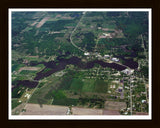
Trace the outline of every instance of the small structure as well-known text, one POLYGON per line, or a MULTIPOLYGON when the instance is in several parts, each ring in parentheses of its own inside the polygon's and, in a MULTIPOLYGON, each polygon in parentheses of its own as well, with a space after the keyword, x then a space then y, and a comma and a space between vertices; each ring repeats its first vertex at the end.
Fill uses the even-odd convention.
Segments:
POLYGON ((120 60, 117 58, 113 58, 110 60, 117 62, 120 60))
POLYGON ((103 37, 104 36, 108 38, 112 38, 111 33, 103 33, 103 37))
POLYGON ((89 52, 85 52, 84 55, 86 55, 86 56, 91 54, 89 52))
POLYGON ((104 55, 104 58, 109 58, 111 56, 107 55, 104 55))
POLYGON ((142 103, 146 103, 146 100, 142 100, 142 103))
POLYGON ((110 33, 103 33, 104 36, 110 36, 110 33))
POLYGON ((30 94, 26 93, 28 94, 25 94, 24 98, 25 96, 28 100, 30 98, 30 94))
POLYGON ((118 90, 118 92, 122 92, 123 88, 124 87, 119 87, 118 90))
POLYGON ((102 59, 102 57, 100 54, 96 55, 96 57, 99 57, 97 58, 102 59))
POLYGON ((110 88, 115 88, 117 86, 113 85, 110 85, 110 88))
MULTIPOLYGON (((128 75, 129 75, 131 74, 135 71, 130 69, 126 69, 122 71, 124 73, 128 75)), ((133 82, 134 82, 134 81, 133 80, 133 82)))
POLYGON ((83 16, 86 12, 82 12, 83 16))
POLYGON ((129 87, 125 86, 126 89, 129 89, 129 87))

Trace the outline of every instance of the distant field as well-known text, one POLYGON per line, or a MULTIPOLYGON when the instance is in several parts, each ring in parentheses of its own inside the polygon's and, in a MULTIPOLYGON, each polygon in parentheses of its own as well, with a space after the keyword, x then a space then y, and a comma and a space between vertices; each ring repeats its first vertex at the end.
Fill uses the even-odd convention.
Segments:
POLYGON ((39 28, 50 18, 48 17, 43 18, 39 23, 38 23, 36 27, 39 28))
POLYGON ((120 115, 119 111, 117 110, 103 110, 103 115, 120 115))
POLYGON ((71 90, 80 91, 82 90, 84 84, 83 83, 81 80, 82 79, 78 79, 74 78, 72 81, 70 88, 71 90))
POLYGON ((58 83, 57 78, 58 77, 50 77, 49 79, 48 77, 48 82, 44 84, 44 81, 41 85, 41 83, 37 86, 39 86, 39 85, 43 87, 39 88, 41 87, 37 88, 37 89, 32 96, 29 101, 29 103, 38 103, 47 104, 51 104, 52 102, 51 103, 52 97, 50 97, 50 94, 54 89, 57 83, 58 83))
POLYGON ((82 89, 83 92, 93 92, 94 90, 94 81, 96 80, 92 79, 85 79, 84 81, 84 85, 82 89))
POLYGON ((39 104, 28 104, 30 103, 26 104, 25 108, 23 108, 27 111, 25 112, 21 112, 20 115, 66 115, 68 108, 68 107, 63 106, 49 105, 44 105, 40 106, 39 104))
MULTIPOLYGON (((26 103, 25 109, 24 107, 25 111, 26 112, 21 112, 20 115, 67 115, 68 107, 66 106, 50 105, 41 105, 41 106, 38 104, 32 104, 28 103, 27 105, 26 103)), ((101 109, 87 108, 76 107, 72 107, 71 109, 72 115, 120 115, 120 113, 118 111, 114 110, 105 110, 101 109)))
POLYGON ((72 114, 75 115, 102 115, 102 111, 103 113, 102 109, 94 109, 86 108, 72 107, 72 114))
POLYGON ((126 108, 126 103, 124 102, 108 101, 106 101, 105 104, 105 109, 110 110, 118 110, 126 108))
POLYGON ((35 71, 36 71, 40 69, 40 67, 23 67, 21 68, 20 68, 18 72, 20 72, 24 70, 35 71))

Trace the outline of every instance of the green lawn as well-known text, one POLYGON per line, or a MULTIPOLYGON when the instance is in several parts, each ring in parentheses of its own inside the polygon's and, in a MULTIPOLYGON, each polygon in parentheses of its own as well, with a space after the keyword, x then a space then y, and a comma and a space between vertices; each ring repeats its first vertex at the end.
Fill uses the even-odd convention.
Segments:
POLYGON ((83 87, 83 83, 81 79, 76 78, 75 77, 72 81, 70 88, 72 90, 77 91, 81 91, 83 87))
POLYGON ((105 80, 96 80, 94 84, 95 86, 94 91, 100 93, 107 93, 108 88, 108 84, 105 82, 103 81, 105 80))
POLYGON ((82 87, 82 92, 94 92, 94 84, 95 80, 93 79, 85 79, 84 82, 83 89, 82 87))
MULTIPOLYGON (((38 103, 49 104, 49 103, 52 98, 51 94, 54 89, 55 91, 55 87, 58 83, 58 81, 57 77, 53 77, 51 76, 48 78, 47 79, 45 83, 43 81, 44 86, 43 84, 41 88, 37 88, 33 95, 32 96, 29 101, 31 103, 38 103)), ((40 84, 39 84, 40 86, 42 85, 40 84)))

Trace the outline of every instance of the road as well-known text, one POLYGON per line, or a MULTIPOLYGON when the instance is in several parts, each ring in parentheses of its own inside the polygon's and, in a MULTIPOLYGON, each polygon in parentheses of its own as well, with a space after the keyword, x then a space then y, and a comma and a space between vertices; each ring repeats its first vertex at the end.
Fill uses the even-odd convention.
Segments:
MULTIPOLYGON (((88 52, 84 50, 79 47, 73 42, 72 38, 73 34, 77 29, 79 25, 86 13, 85 11, 82 16, 76 26, 71 33, 70 37, 70 41, 73 46, 83 52, 88 52)), ((127 67, 129 70, 130 68, 129 67, 120 63, 116 62, 114 62, 114 63, 127 67)), ((98 43, 99 38, 98 38, 96 42, 96 48, 98 43)))
POLYGON ((79 47, 73 42, 72 37, 74 32, 75 32, 79 25, 86 13, 83 13, 83 14, 76 26, 72 32, 71 31, 70 40, 71 44, 78 49, 83 52, 88 52, 84 50, 79 47))
POLYGON ((146 57, 146 63, 148 61, 147 58, 148 56, 145 48, 144 41, 142 34, 141 35, 142 43, 142 47, 144 50, 144 54, 146 57))
POLYGON ((132 94, 131 83, 132 79, 130 79, 130 108, 131 110, 130 111, 132 116, 132 94))
MULTIPOLYGON (((146 62, 148 62, 148 58, 147 55, 148 57, 144 44, 144 42, 142 34, 141 35, 142 42, 142 46, 144 49, 144 54, 146 57, 146 62)), ((145 85, 146 98, 147 102, 148 101, 147 94, 147 90, 144 74, 143 77, 143 81, 145 85)))

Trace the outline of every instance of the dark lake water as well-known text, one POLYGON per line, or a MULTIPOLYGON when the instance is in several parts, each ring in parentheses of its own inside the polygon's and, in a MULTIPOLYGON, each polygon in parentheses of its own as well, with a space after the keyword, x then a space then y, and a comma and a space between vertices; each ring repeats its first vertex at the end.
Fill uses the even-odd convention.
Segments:
POLYGON ((135 52, 131 52, 133 53, 129 56, 125 56, 128 57, 132 57, 129 59, 125 59, 125 57, 123 56, 116 56, 125 62, 122 64, 125 65, 132 69, 137 69, 138 67, 138 63, 133 60, 133 57, 136 57, 137 54, 135 52))
MULTIPOLYGON (((41 71, 37 73, 35 78, 33 79, 37 81, 37 82, 33 81, 26 80, 20 81, 16 81, 15 87, 20 86, 18 85, 23 85, 27 87, 32 88, 36 87, 38 85, 38 80, 43 79, 45 77, 47 77, 54 73, 58 71, 64 70, 67 65, 72 64, 82 69, 89 69, 93 68, 95 64, 99 64, 101 66, 105 68, 109 67, 110 68, 115 69, 119 71, 126 69, 126 67, 115 63, 107 63, 101 60, 98 60, 90 61, 86 63, 82 62, 80 58, 74 56, 68 59, 63 58, 66 56, 59 56, 56 61, 45 62, 41 62, 37 63, 37 62, 30 63, 31 66, 35 66, 39 64, 44 64, 45 68, 41 71), (45 70, 48 69, 49 67, 49 70, 45 70)), ((138 67, 138 63, 133 61, 133 59, 124 59, 124 57, 120 56, 118 57, 124 60, 124 65, 125 65, 133 69, 137 68, 138 67)))
MULTIPOLYGON (((72 64, 79 67, 79 68, 84 69, 89 69, 93 68, 95 64, 98 64, 105 68, 106 67, 112 68, 118 70, 118 71, 122 71, 122 70, 126 69, 126 67, 115 63, 107 63, 100 60, 96 60, 85 63, 82 62, 80 58, 73 56, 75 57, 68 58, 70 59, 65 59, 61 57, 58 57, 57 60, 59 61, 55 62, 55 61, 46 62, 36 63, 39 64, 44 64, 45 66, 45 67, 41 72, 37 73, 35 78, 33 79, 35 80, 39 80, 44 78, 45 77, 49 76, 54 73, 58 71, 60 71, 64 69, 65 69, 66 65, 72 64), (52 69, 46 72, 44 72, 46 68, 49 68, 52 69)), ((32 66, 36 64, 31 64, 32 66)))
POLYGON ((38 84, 38 80, 37 82, 35 81, 23 80, 19 80, 14 83, 12 84, 17 85, 13 88, 12 89, 12 90, 20 86, 21 85, 22 85, 29 88, 35 88, 38 84))

